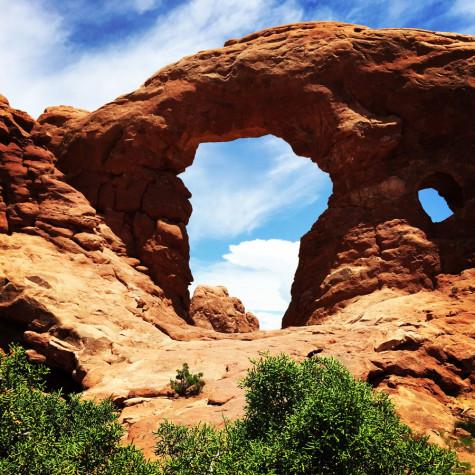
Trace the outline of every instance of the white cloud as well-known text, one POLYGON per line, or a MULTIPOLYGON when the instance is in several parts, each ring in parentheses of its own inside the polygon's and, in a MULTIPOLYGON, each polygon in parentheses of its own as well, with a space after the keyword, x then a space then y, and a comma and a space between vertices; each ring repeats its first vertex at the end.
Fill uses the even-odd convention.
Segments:
POLYGON ((456 0, 453 5, 451 11, 450 9, 450 14, 454 17, 464 18, 464 22, 465 26, 459 31, 467 34, 475 35, 475 2, 472 0, 456 0))
MULTIPOLYGON (((221 46, 226 39, 241 36, 266 27, 305 20, 336 20, 390 27, 397 27, 412 22, 424 27, 432 21, 426 12, 439 3, 434 0, 415 2, 411 0, 358 0, 354 2, 320 2, 318 7, 305 9, 303 0, 191 0, 180 3, 157 0, 134 0, 94 2, 87 0, 61 3, 43 0, 0 0, 2 27, 0 31, 0 92, 7 96, 12 104, 36 116, 48 105, 67 104, 92 110, 115 98, 136 88, 161 67, 199 50, 221 46), (161 5, 169 9, 145 31, 133 32, 127 37, 116 37, 113 43, 105 46, 91 44, 87 50, 72 43, 71 34, 74 24, 103 24, 113 12, 118 13, 151 15, 154 8, 161 5)), ((457 24, 460 31, 475 34, 475 8, 473 0, 456 0, 445 8, 446 30, 457 24)))
POLYGON ((280 213, 287 213, 292 209, 298 209, 316 201, 319 197, 330 185, 330 178, 307 158, 296 156, 286 142, 273 136, 267 136, 260 139, 253 139, 244 152, 256 157, 256 161, 250 165, 245 162, 240 167, 239 156, 221 156, 231 150, 218 143, 216 148, 211 144, 200 145, 194 163, 181 177, 193 195, 191 200, 194 210, 188 227, 191 243, 210 237, 217 239, 235 237, 245 233, 249 233, 263 225, 272 217, 280 213))
POLYGON ((216 285, 223 285, 228 288, 230 295, 240 298, 243 302, 247 310, 253 312, 260 319, 261 329, 267 329, 280 328, 282 317, 290 301, 290 290, 298 260, 299 241, 295 242, 277 239, 263 240, 258 239, 244 242, 228 247, 230 252, 224 255, 221 261, 207 265, 195 262, 193 266, 195 281, 191 289, 192 292, 196 286, 201 284, 216 285))
MULTIPOLYGON (((0 32, 1 57, 0 62, 0 91, 9 98, 12 104, 37 116, 48 105, 67 104, 88 109, 94 109, 122 94, 136 88, 161 67, 199 50, 221 46, 226 39, 243 35, 264 27, 302 20, 303 10, 295 0, 278 1, 274 0, 192 0, 179 5, 157 18, 153 26, 146 31, 118 41, 103 48, 80 52, 74 49, 68 41, 68 19, 49 9, 41 2, 30 0, 0 0, 0 10, 2 14, 2 28, 0 32)), ((132 0, 137 9, 144 11, 152 7, 151 0, 132 0)))
POLYGON ((162 1, 152 0, 133 0, 132 2, 132 6, 140 13, 144 13, 157 7, 161 2, 162 1))
POLYGON ((269 312, 257 311, 252 313, 258 318, 259 322, 260 329, 265 331, 270 330, 280 329, 281 327, 283 312, 269 312))
POLYGON ((21 96, 26 92, 19 88, 15 88, 14 83, 25 85, 28 80, 33 87, 38 74, 45 74, 44 69, 48 61, 45 53, 56 51, 55 54, 66 56, 67 51, 64 47, 67 41, 67 33, 64 27, 62 18, 58 14, 42 9, 40 4, 24 0, 17 0, 13 2, 6 0, 0 0, 0 9, 2 16, 2 26, 0 30, 0 90, 6 90, 6 92, 15 92, 16 100, 21 100, 21 96))
POLYGON ((232 264, 237 266, 259 270, 269 270, 281 274, 289 269, 295 268, 297 264, 298 250, 298 242, 293 242, 277 239, 266 240, 258 239, 250 241, 244 241, 239 244, 229 246, 230 252, 223 255, 224 260, 232 264))
POLYGON ((453 13, 459 15, 474 17, 475 19, 475 2, 472 0, 456 0, 453 5, 452 10, 453 13))

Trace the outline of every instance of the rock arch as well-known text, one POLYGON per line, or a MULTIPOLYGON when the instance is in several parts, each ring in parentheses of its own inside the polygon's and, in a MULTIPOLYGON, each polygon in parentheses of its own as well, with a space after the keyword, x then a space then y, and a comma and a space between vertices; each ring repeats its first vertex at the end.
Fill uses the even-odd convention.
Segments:
POLYGON ((129 253, 139 256, 181 315, 186 318, 189 297, 187 287, 192 277, 188 265, 189 251, 186 227, 191 211, 188 192, 177 175, 192 163, 199 143, 273 134, 289 142, 296 154, 308 157, 331 176, 334 186, 328 209, 301 241, 300 260, 292 290, 292 301, 283 321, 284 326, 312 323, 352 298, 386 286, 412 291, 433 287, 436 273, 457 272, 475 263, 475 132, 473 128, 475 101, 474 63, 475 37, 415 30, 378 30, 337 23, 306 23, 269 29, 238 40, 228 41, 223 48, 197 53, 159 71, 140 88, 91 113, 63 108, 47 108, 34 135, 37 143, 48 143, 58 158, 58 166, 127 243, 129 253), (431 223, 416 202, 421 178, 449 174, 458 185, 463 199, 449 223, 431 223))

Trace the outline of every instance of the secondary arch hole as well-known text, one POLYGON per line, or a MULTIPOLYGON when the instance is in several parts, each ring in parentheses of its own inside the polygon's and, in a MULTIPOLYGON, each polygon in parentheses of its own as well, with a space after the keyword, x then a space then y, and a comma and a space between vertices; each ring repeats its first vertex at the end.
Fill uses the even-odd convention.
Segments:
POLYGON ((247 310, 259 317, 261 330, 281 328, 281 320, 290 300, 290 290, 298 260, 299 238, 309 230, 318 217, 327 207, 328 198, 333 190, 329 175, 323 172, 309 159, 295 155, 287 142, 270 135, 258 138, 245 138, 227 142, 204 143, 199 146, 194 163, 181 177, 192 195, 193 212, 188 227, 191 254, 190 265, 195 280, 190 289, 191 295, 196 285, 223 285, 228 288, 229 294, 242 300, 247 310))
POLYGON ((421 205, 424 210, 434 223, 443 221, 453 215, 456 210, 462 208, 464 204, 463 192, 461 188, 451 175, 441 172, 435 172, 425 177, 420 184, 418 194, 421 205))
POLYGON ((420 203, 422 207, 426 213, 434 223, 441 222, 453 215, 453 212, 447 203, 444 197, 442 197, 436 189, 432 188, 427 188, 419 190, 418 194, 420 203))

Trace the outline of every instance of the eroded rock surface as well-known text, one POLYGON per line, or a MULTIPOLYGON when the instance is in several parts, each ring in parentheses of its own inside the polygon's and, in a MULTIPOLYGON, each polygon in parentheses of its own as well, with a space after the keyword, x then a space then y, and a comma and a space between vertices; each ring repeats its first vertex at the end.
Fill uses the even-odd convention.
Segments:
MULTIPOLYGON (((147 349, 142 355, 146 360, 141 364, 144 374, 150 356, 154 368, 157 364, 160 370, 143 380, 143 385, 156 388, 156 393, 143 401, 127 403, 129 395, 124 395, 125 407, 121 416, 129 429, 128 437, 151 453, 154 442, 150 434, 156 425, 165 418, 186 424, 199 420, 222 426, 223 417, 237 418, 242 415, 244 396, 238 385, 250 364, 248 359, 258 357, 260 352, 267 351, 273 354, 285 352, 300 360, 310 355, 333 356, 345 364, 355 376, 369 381, 376 388, 387 391, 391 396, 401 417, 418 433, 426 433, 436 442, 442 445, 457 445, 456 426, 463 414, 475 416, 474 384, 475 380, 475 271, 469 270, 458 276, 439 275, 437 291, 422 290, 410 295, 398 290, 385 289, 354 299, 342 310, 317 325, 263 333, 259 332, 237 335, 231 339, 212 341, 176 341, 166 346, 168 367, 159 362, 159 354, 151 355, 147 349), (187 400, 166 398, 163 391, 168 381, 167 377, 185 361, 196 371, 203 371, 206 382, 202 396, 187 400)), ((473 454, 458 447, 463 459, 475 462, 473 454)))
POLYGON ((201 285, 196 287, 190 303, 190 318, 195 326, 204 328, 213 329, 219 332, 229 333, 250 332, 255 331, 259 329, 259 322, 256 316, 250 312, 246 312, 244 305, 238 298, 229 296, 228 290, 222 286, 209 286, 201 285))
MULTIPOLYGON (((338 358, 355 374, 391 395, 403 420, 443 445, 457 441, 456 422, 474 411, 475 299, 474 243, 475 215, 474 131, 475 91, 475 37, 417 30, 373 30, 355 25, 308 23, 275 28, 227 43, 224 48, 198 53, 158 72, 139 89, 91 113, 64 106, 49 108, 37 123, 26 114, 11 108, 0 95, 0 337, 2 346, 15 339, 28 346, 32 361, 45 361, 82 385, 85 398, 112 397, 122 409, 121 419, 128 430, 128 438, 151 454, 154 428, 164 418, 186 423, 205 421, 221 424, 224 417, 241 416, 244 398, 237 384, 249 366, 249 358, 260 354, 286 352, 299 359, 315 353, 338 358), (258 136, 269 133, 287 140, 298 154, 309 157, 332 176, 334 188, 328 209, 302 239, 299 265, 292 290, 292 301, 284 319, 285 330, 272 332, 225 333, 190 325, 188 285, 191 280, 186 226, 191 212, 190 194, 178 176, 192 162, 198 143, 258 136), (189 400, 168 398, 167 384, 185 361, 193 371, 204 371, 206 384, 203 394, 189 400), (418 203, 417 190, 430 186, 438 188, 455 213, 443 223, 431 223, 418 203)), ((474 457, 458 446, 463 457, 474 457)))
POLYGON ((474 62, 475 37, 455 34, 403 29, 374 30, 360 26, 337 23, 307 23, 274 28, 226 43, 225 47, 195 54, 159 71, 138 89, 88 115, 74 114, 60 125, 52 108, 39 121, 52 137, 51 146, 70 182, 85 195, 127 245, 129 251, 143 260, 157 283, 173 301, 178 314, 186 315, 189 301, 188 286, 191 280, 186 225, 191 214, 190 195, 178 175, 192 163, 199 143, 273 134, 287 141, 297 154, 308 157, 331 176, 334 186, 328 209, 301 240, 300 259, 292 291, 292 301, 284 319, 284 326, 312 323, 333 312, 354 296, 367 294, 385 286, 413 292, 434 287, 435 276, 441 272, 458 272, 475 264, 475 236, 475 133, 473 127, 475 104, 474 62), (432 223, 418 201, 417 190, 434 186, 447 200, 455 215, 441 223, 432 223))
MULTIPOLYGON (((110 353, 120 338, 118 331, 143 325, 147 328, 164 325, 186 326, 184 320, 178 316, 162 290, 150 280, 149 276, 140 271, 140 261, 128 257, 124 243, 115 235, 81 193, 65 182, 63 174, 56 168, 54 155, 42 146, 34 145, 30 132, 35 124, 34 120, 25 113, 11 108, 6 99, 0 96, 0 156, 0 342, 3 347, 13 340, 25 343, 49 364, 60 369, 87 387, 87 378, 100 379, 97 375, 103 371, 107 373, 110 358, 102 352, 110 353), (90 354, 93 362, 88 363, 90 354)), ((157 339, 166 337, 163 332, 156 332, 157 339)))

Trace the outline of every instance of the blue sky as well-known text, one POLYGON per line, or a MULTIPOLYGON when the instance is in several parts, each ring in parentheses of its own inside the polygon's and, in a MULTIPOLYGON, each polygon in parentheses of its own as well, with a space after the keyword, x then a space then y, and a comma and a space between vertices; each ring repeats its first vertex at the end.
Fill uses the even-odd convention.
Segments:
MULTIPOLYGON (((351 22, 376 27, 410 27, 475 34, 475 0, 193 0, 170 1, 160 0, 0 0, 2 27, 0 31, 0 92, 9 98, 12 105, 37 116, 49 105, 66 104, 92 110, 122 94, 134 89, 159 68, 197 51, 222 46, 225 40, 279 24, 311 20, 331 20, 351 22)), ((240 297, 248 308, 258 314, 264 327, 278 327, 289 298, 289 290, 297 260, 298 240, 325 208, 331 189, 331 180, 307 159, 294 156, 286 143, 272 136, 218 144, 201 144, 194 165, 182 176, 193 195, 194 212, 189 226, 192 254, 192 267, 197 283, 217 283, 227 285, 232 293, 240 297)), ((424 191, 421 196, 434 210, 436 221, 445 217, 443 206, 436 204, 436 195, 424 191)))

